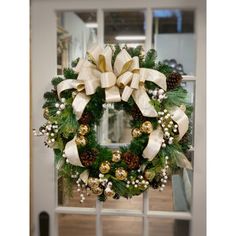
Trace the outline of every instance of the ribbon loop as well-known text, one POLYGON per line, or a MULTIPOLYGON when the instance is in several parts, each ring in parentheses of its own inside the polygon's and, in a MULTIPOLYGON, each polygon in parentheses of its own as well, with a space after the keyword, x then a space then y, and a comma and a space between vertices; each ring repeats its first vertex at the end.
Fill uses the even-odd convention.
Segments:
POLYGON ((77 166, 79 166, 83 167, 83 166, 80 159, 77 147, 76 142, 75 143, 76 135, 71 141, 67 142, 67 145, 66 143, 64 151, 67 158, 70 164, 77 166))
POLYGON ((114 73, 112 72, 104 72, 106 73, 102 73, 101 76, 101 87, 104 88, 108 88, 114 86, 116 83, 116 77, 114 73))
POLYGON ((170 112, 172 120, 176 122, 178 126, 179 133, 178 137, 178 141, 181 140, 185 133, 187 132, 189 124, 189 120, 187 116, 184 111, 180 108, 178 107, 174 107, 170 112))
POLYGON ((127 71, 133 62, 131 57, 125 49, 122 49, 118 54, 115 60, 114 65, 114 72, 116 76, 118 76, 127 71))
POLYGON ((147 145, 143 151, 143 157, 149 160, 151 162, 158 153, 161 147, 163 139, 163 133, 161 128, 160 125, 157 129, 152 132, 149 136, 148 144, 147 145))

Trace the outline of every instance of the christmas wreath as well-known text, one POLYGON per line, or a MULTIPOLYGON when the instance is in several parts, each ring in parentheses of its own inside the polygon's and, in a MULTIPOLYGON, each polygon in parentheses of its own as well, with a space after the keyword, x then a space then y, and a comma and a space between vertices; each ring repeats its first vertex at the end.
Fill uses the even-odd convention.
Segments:
POLYGON ((72 64, 72 68, 64 69, 64 75, 52 79, 53 90, 44 94, 43 114, 47 122, 41 126, 38 133, 34 129, 35 135, 45 135, 45 145, 53 149, 59 175, 66 179, 68 190, 76 184, 81 194, 81 202, 91 193, 98 195, 99 200, 104 201, 108 198, 131 197, 142 193, 150 187, 163 191, 169 175, 178 168, 191 168, 191 164, 184 154, 189 147, 189 117, 193 109, 187 101, 187 91, 181 87, 182 76, 174 71, 167 65, 156 62, 156 50, 150 49, 145 56, 141 45, 135 48, 121 47, 117 45, 103 48, 96 46, 88 51, 86 59, 76 59, 72 64), (94 127, 100 123, 104 110, 104 104, 113 103, 115 108, 126 111, 131 117, 130 125, 132 129, 132 139, 129 145, 121 147, 116 150, 112 150, 105 146, 100 145, 97 141, 94 127))

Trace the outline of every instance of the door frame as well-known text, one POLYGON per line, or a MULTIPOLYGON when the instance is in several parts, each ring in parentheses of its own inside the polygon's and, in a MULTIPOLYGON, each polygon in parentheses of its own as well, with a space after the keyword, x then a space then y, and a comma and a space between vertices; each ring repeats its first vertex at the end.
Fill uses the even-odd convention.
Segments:
MULTIPOLYGON (((134 10, 141 9, 146 10, 146 20, 147 24, 146 33, 146 50, 151 48, 152 24, 152 9, 163 8, 191 9, 195 11, 196 56, 196 75, 195 114, 194 141, 195 139, 194 154, 193 190, 191 217, 191 236, 202 236, 206 235, 206 60, 205 56, 206 52, 206 9, 204 0, 197 1, 193 0, 171 0, 167 1, 163 0, 148 0, 144 1, 140 0, 135 0, 135 4, 131 1, 124 0, 116 1, 102 0, 98 1, 94 0, 80 0, 76 1, 70 0, 65 1, 61 0, 32 0, 31 5, 31 95, 31 127, 39 127, 44 121, 40 108, 43 103, 42 95, 49 87, 49 81, 56 73, 56 43, 57 39, 56 30, 56 12, 64 10, 97 10, 98 32, 98 39, 100 44, 103 44, 104 36, 104 9, 114 10, 134 10)), ((31 235, 38 235, 39 229, 38 216, 41 211, 47 211, 50 216, 50 235, 57 236, 57 214, 55 210, 56 208, 58 211, 56 193, 56 175, 51 151, 45 148, 41 138, 31 138, 31 235)), ((148 201, 144 207, 147 208, 148 201)), ((100 217, 99 213, 96 217, 100 217)))

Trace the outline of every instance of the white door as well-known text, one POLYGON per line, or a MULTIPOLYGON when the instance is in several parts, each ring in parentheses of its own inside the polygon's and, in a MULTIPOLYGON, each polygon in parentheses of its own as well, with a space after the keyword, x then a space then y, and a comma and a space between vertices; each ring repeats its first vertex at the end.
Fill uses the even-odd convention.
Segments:
MULTIPOLYGON (((32 127, 37 129, 44 121, 41 110, 43 102, 42 96, 45 91, 50 90, 50 80, 63 68, 57 62, 57 35, 58 25, 63 25, 67 32, 70 48, 69 53, 62 56, 69 61, 76 56, 83 56, 90 43, 96 41, 101 44, 112 42, 112 36, 106 33, 110 26, 119 31, 122 23, 119 18, 123 17, 124 25, 126 15, 133 12, 135 18, 143 19, 143 28, 136 30, 145 35, 145 40, 141 42, 146 50, 154 47, 160 53, 159 60, 175 58, 178 62, 183 64, 186 75, 183 83, 192 95, 191 99, 195 107, 193 120, 194 124, 193 142, 194 162, 191 207, 188 211, 179 210, 173 207, 175 200, 173 196, 174 186, 170 182, 170 188, 156 198, 152 191, 132 200, 116 200, 103 204, 93 198, 84 205, 80 205, 76 198, 69 200, 63 197, 58 189, 57 175, 55 169, 52 151, 44 147, 42 138, 32 138, 31 167, 31 235, 39 235, 39 226, 38 217, 40 212, 45 211, 49 213, 50 219, 50 236, 65 235, 88 235, 109 235, 115 232, 127 235, 125 228, 131 228, 134 235, 145 235, 175 236, 180 226, 190 221, 190 227, 188 235, 195 236, 204 236, 206 231, 205 220, 205 79, 205 1, 143 1, 139 0, 129 1, 68 1, 56 0, 52 1, 34 0, 31 6, 31 47, 32 117, 32 127), (176 17, 177 33, 169 35, 160 27, 161 21, 168 16, 176 17), (86 26, 85 12, 91 13, 92 23, 97 23, 92 30, 86 26), (189 24, 184 26, 187 33, 180 27, 183 20, 184 11, 189 24), (59 22, 60 18, 63 14, 63 22, 59 22), (108 225, 115 225, 111 229, 108 225), (166 201, 171 201, 170 206, 166 201)), ((132 45, 137 42, 131 41, 132 45)))

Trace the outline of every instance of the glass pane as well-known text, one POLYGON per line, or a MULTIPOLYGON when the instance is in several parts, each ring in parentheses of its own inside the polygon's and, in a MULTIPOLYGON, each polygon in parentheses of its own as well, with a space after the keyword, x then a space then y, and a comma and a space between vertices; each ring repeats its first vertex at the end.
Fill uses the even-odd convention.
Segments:
POLYGON ((167 219, 149 218, 149 236, 189 236, 189 221, 181 220, 167 219))
POLYGON ((131 133, 131 129, 129 124, 130 120, 130 118, 127 113, 122 110, 117 110, 114 108, 114 104, 108 104, 105 109, 104 114, 101 120, 100 124, 97 128, 97 134, 98 142, 103 145, 107 145, 113 143, 119 144, 124 143, 129 144, 132 138, 131 133))
POLYGON ((194 11, 190 10, 170 9, 160 9, 153 11, 153 35, 152 39, 153 43, 153 48, 157 49, 158 55, 158 60, 163 61, 173 67, 177 71, 181 72, 183 74, 194 75, 195 73, 196 51, 195 46, 196 48, 195 32, 194 25, 194 11))
POLYGON ((127 199, 123 198, 123 197, 118 200, 114 199, 107 199, 103 204, 103 208, 121 209, 127 209, 138 210, 142 210, 143 200, 143 195, 138 195, 140 196, 134 196, 133 198, 129 199, 127 199))
POLYGON ((103 232, 103 236, 119 236, 123 235, 136 236, 141 236, 143 235, 142 228, 142 218, 140 217, 129 217, 109 216, 103 216, 102 218, 103 232))
POLYGON ((67 11, 65 12, 58 12, 57 15, 57 71, 58 75, 62 73, 64 68, 71 66, 72 61, 79 57, 84 57, 88 48, 90 48, 93 44, 97 43, 97 17, 95 11, 84 12, 77 12, 67 11))
POLYGON ((158 211, 190 211, 191 207, 192 191, 192 171, 188 171, 186 170, 182 171, 182 170, 176 173, 169 179, 168 180, 164 189, 165 190, 161 192, 155 189, 150 188, 148 193, 149 199, 149 205, 150 210, 158 211))
POLYGON ((63 214, 59 214, 58 216, 59 234, 57 235, 62 236, 76 236, 81 235, 92 236, 96 235, 96 216, 82 215, 63 214))
POLYGON ((140 45, 144 46, 145 42, 145 16, 144 11, 110 11, 106 11, 104 14, 104 34, 105 32, 104 40, 105 44, 120 44, 122 47, 125 43, 126 45, 132 47, 137 47, 135 46, 140 45))
POLYGON ((195 99, 195 81, 183 81, 181 84, 183 88, 185 88, 188 92, 188 102, 193 106, 193 110, 189 123, 189 125, 191 129, 190 138, 192 148, 194 145, 194 115, 195 99))
POLYGON ((92 195, 86 197, 86 200, 82 203, 80 203, 81 198, 80 195, 81 193, 77 191, 77 186, 74 186, 72 192, 72 196, 69 196, 66 192, 66 188, 65 190, 66 184, 63 178, 59 178, 58 183, 58 204, 59 206, 76 207, 87 207, 92 208, 96 207, 96 202, 97 196, 93 194, 90 194, 92 195))

